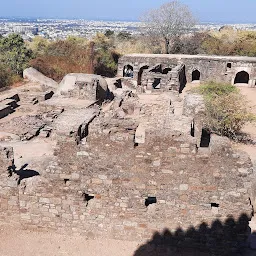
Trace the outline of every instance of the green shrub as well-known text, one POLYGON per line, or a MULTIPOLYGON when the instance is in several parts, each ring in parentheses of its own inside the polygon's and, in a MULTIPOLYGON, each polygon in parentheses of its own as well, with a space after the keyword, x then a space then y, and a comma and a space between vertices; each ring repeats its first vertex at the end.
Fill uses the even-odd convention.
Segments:
POLYGON ((193 90, 207 97, 211 97, 209 98, 220 96, 227 95, 231 93, 237 93, 239 92, 237 88, 234 86, 229 84, 212 82, 209 82, 201 85, 193 90))
POLYGON ((255 121, 255 117, 248 109, 247 103, 243 95, 241 95, 238 89, 234 86, 226 84, 216 83, 210 82, 212 83, 205 84, 195 89, 198 92, 204 95, 206 109, 205 118, 205 127, 211 131, 217 134, 222 136, 226 136, 234 140, 239 140, 240 135, 243 127, 246 123, 255 121))
POLYGON ((4 88, 9 86, 10 85, 11 85, 12 80, 12 76, 11 71, 7 69, 4 65, 1 64, 0 67, 0 88, 4 88))

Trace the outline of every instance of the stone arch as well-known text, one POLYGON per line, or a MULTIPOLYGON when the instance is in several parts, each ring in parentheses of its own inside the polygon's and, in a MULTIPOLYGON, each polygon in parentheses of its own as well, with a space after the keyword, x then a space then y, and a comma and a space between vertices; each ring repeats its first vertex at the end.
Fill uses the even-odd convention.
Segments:
POLYGON ((201 74, 199 70, 198 69, 194 69, 196 70, 193 70, 192 75, 192 81, 200 81, 201 74))
POLYGON ((249 81, 249 73, 245 71, 241 71, 237 73, 235 77, 234 84, 241 83, 247 83, 248 85, 249 81))
POLYGON ((134 73, 133 68, 133 66, 129 64, 128 64, 124 66, 123 71, 123 77, 129 77, 133 78, 134 73))
POLYGON ((142 81, 142 75, 145 70, 149 68, 149 66, 147 65, 143 65, 145 66, 140 67, 138 74, 138 85, 141 85, 142 81))

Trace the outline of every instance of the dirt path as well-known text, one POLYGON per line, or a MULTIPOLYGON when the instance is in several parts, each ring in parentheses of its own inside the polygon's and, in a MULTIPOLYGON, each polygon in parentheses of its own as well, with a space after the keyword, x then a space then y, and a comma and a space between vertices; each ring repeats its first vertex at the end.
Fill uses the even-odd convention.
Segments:
POLYGON ((83 237, 79 236, 71 236, 61 235, 50 232, 47 233, 22 230, 18 228, 4 226, 0 224, 0 255, 3 256, 74 256, 132 256, 139 245, 139 243, 135 242, 111 240, 87 240, 83 237))
MULTIPOLYGON (((241 94, 245 96, 248 101, 248 106, 250 107, 250 111, 254 114, 256 115, 256 88, 240 87, 239 87, 241 94)), ((241 149, 248 153, 252 160, 255 166, 256 166, 256 145, 251 145, 237 144, 239 145, 235 145, 240 149, 241 149)), ((256 124, 251 124, 249 123, 248 125, 247 123, 243 129, 243 132, 250 134, 251 138, 255 141, 256 141, 256 124)))

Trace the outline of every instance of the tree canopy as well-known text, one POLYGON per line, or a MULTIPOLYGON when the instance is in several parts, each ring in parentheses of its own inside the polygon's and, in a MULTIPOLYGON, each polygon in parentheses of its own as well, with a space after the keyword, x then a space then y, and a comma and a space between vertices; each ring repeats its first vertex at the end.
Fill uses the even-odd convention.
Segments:
POLYGON ((33 55, 31 50, 27 49, 24 41, 20 35, 16 34, 11 34, 7 37, 4 37, 0 38, 0 58, 1 62, 5 64, 7 66, 15 73, 21 75, 23 71, 27 66, 28 61, 32 58, 32 54, 33 55))

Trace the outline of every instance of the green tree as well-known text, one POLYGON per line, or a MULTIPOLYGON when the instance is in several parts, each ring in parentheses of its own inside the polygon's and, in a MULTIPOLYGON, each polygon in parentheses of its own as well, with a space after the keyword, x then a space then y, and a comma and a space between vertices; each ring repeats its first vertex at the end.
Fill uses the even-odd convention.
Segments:
POLYGON ((104 34, 106 37, 110 38, 114 36, 115 32, 113 30, 107 29, 104 34))
POLYGON ((42 37, 38 36, 37 36, 31 41, 33 42, 29 43, 29 47, 33 52, 35 55, 39 55, 44 54, 44 53, 46 50, 49 44, 49 41, 46 39, 42 37))
POLYGON ((29 61, 32 57, 33 55, 32 50, 27 49, 27 48, 24 41, 20 35, 16 34, 12 34, 7 37, 0 38, 0 60, 6 65, 15 73, 21 75, 23 71, 27 66, 29 61))
POLYGON ((119 32, 117 36, 117 39, 122 40, 128 40, 132 39, 132 34, 128 32, 124 31, 125 32, 119 32))
POLYGON ((116 74, 119 55, 115 50, 115 48, 113 40, 106 37, 104 34, 98 33, 93 39, 94 44, 95 58, 94 62, 96 63, 94 65, 95 69, 95 73, 100 75, 113 77, 116 74))

